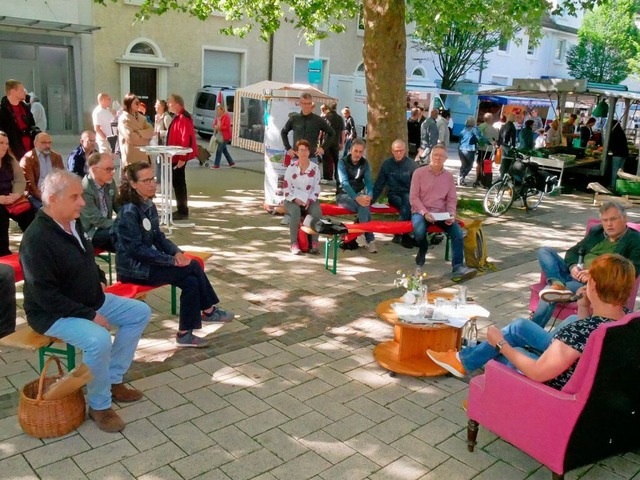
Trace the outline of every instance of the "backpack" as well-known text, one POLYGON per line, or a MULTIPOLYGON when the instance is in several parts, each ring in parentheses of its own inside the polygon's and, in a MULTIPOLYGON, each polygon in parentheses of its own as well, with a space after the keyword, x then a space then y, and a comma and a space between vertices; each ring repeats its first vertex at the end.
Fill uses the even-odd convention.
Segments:
POLYGON ((464 253, 466 265, 469 267, 474 268, 481 272, 489 270, 496 271, 496 267, 487 260, 488 257, 486 243, 483 235, 482 226, 483 220, 473 220, 468 222, 465 221, 465 226, 467 233, 464 239, 464 253))

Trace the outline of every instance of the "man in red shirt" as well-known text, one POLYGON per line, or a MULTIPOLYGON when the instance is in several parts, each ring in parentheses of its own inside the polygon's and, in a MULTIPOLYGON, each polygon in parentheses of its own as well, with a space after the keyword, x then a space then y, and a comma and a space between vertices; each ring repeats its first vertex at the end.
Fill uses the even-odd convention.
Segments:
POLYGON ((16 158, 19 159, 28 151, 34 148, 33 140, 39 131, 36 126, 29 104, 25 102, 26 96, 26 91, 23 84, 16 80, 7 80, 5 83, 5 95, 0 102, 0 129, 6 133, 9 139, 10 148, 16 158))

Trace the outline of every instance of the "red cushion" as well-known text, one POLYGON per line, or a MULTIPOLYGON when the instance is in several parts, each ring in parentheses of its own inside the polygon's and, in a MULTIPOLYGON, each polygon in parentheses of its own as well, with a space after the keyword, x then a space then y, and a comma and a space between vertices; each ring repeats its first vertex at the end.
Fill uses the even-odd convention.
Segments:
MULTIPOLYGON (((338 205, 334 204, 320 203, 321 209, 323 215, 348 215, 356 213, 338 205)), ((371 213, 379 213, 383 214, 387 213, 389 214, 398 213, 398 210, 392 206, 388 205, 384 207, 370 207, 371 213)))
POLYGON ((23 272, 22 267, 19 260, 19 253, 14 253, 9 255, 0 257, 0 263, 5 264, 12 267, 14 271, 15 275, 15 280, 16 282, 24 280, 23 272))
POLYGON ((158 286, 146 286, 129 283, 116 282, 105 289, 105 293, 110 293, 119 296, 129 298, 134 298, 140 294, 147 292, 160 287, 158 286))

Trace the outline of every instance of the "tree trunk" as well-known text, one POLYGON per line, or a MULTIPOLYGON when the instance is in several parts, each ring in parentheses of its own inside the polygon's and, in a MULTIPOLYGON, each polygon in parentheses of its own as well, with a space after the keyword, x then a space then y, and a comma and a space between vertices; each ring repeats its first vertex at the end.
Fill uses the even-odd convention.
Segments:
POLYGON ((391 143, 399 138, 407 142, 406 99, 406 41, 405 16, 405 2, 397 0, 364 0, 364 39, 363 54, 366 78, 368 111, 367 122, 367 158, 370 163, 375 178, 383 160, 391 156, 391 143))

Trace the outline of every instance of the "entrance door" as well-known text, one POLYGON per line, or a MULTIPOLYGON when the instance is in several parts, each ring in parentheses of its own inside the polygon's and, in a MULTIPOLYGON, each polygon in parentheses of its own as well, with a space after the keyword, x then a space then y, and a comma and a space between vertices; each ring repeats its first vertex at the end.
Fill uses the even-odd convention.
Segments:
POLYGON ((147 105, 147 115, 152 119, 154 118, 155 114, 154 106, 157 98, 157 72, 155 68, 132 67, 130 69, 130 91, 136 95, 143 102, 147 105))

